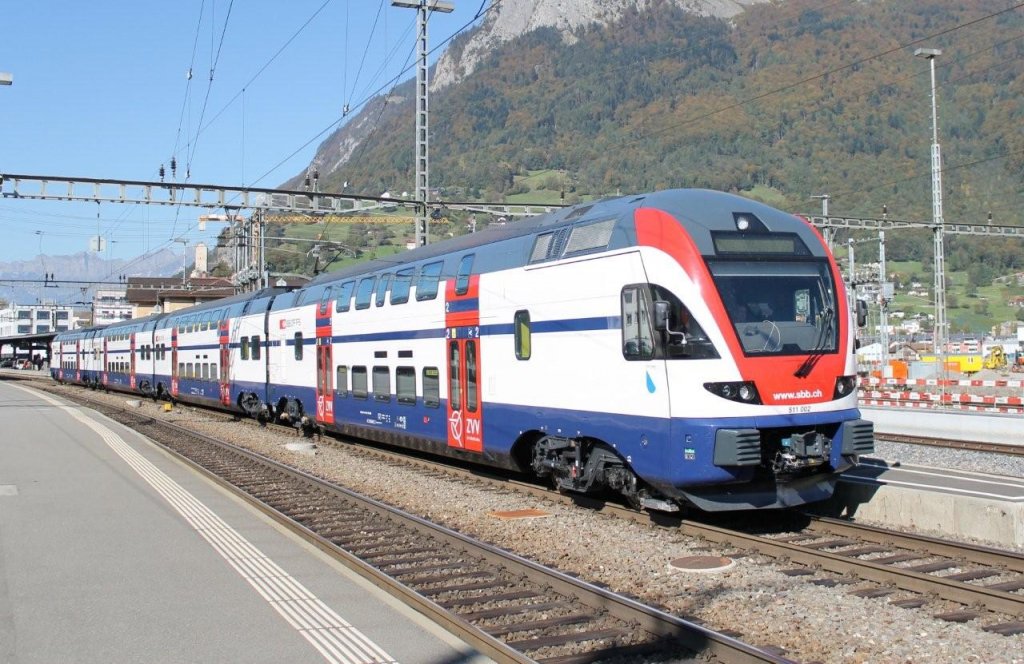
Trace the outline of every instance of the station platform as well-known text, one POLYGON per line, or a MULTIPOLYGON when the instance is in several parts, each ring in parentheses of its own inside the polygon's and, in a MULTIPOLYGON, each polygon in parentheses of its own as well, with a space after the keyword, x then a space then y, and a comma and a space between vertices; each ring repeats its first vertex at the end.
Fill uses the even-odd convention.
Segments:
POLYGON ((0 661, 24 664, 58 662, 255 662, 420 663, 489 661, 441 629, 167 454, 151 441, 94 412, 13 383, 0 381, 0 410, 5 416, 0 442, 0 661))
POLYGON ((956 536, 972 537, 1001 546, 1024 546, 1024 478, 1020 478, 950 469, 904 464, 865 456, 860 465, 844 474, 831 501, 821 511, 836 516, 848 516, 894 528, 906 528, 956 536))

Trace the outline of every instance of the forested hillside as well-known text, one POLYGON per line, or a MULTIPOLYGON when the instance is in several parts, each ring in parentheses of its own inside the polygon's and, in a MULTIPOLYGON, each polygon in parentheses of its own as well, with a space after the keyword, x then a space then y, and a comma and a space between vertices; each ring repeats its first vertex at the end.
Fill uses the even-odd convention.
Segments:
MULTIPOLYGON (((912 55, 916 47, 942 48, 937 64, 945 221, 984 223, 990 212, 996 224, 1023 224, 1024 159, 1024 9, 1004 0, 948 0, 833 2, 794 0, 752 6, 729 21, 692 15, 667 2, 655 0, 643 11, 633 10, 615 25, 591 27, 566 35, 552 28, 537 29, 494 49, 470 76, 431 95, 431 184, 440 200, 556 200, 560 189, 568 202, 611 194, 675 187, 705 187, 738 192, 795 212, 815 213, 821 208, 811 195, 830 194, 832 214, 880 216, 884 204, 891 219, 931 220, 929 61, 912 55)), ((342 129, 322 145, 316 164, 340 164, 320 177, 325 189, 377 195, 384 191, 413 191, 413 86, 406 82, 359 120, 359 134, 342 129)), ((1020 243, 952 237, 947 242, 947 269, 967 274, 972 288, 1024 268, 1020 243)), ((932 245, 929 231, 889 233, 889 260, 920 262, 920 279, 930 283, 932 245)), ((877 243, 858 248, 858 260, 873 260, 877 243)))
MULTIPOLYGON (((982 219, 990 209, 1003 224, 1018 211, 1013 199, 1022 189, 1024 98, 1021 73, 1024 68, 1024 9, 984 18, 1013 5, 998 1, 842 2, 792 1, 753 6, 730 22, 693 16, 665 2, 628 14, 620 24, 578 31, 571 46, 556 29, 539 29, 495 50, 470 78, 431 96, 431 183, 450 197, 500 198, 514 186, 514 175, 537 169, 566 170, 570 187, 583 196, 680 186, 766 192, 791 209, 814 209, 807 197, 826 192, 832 194, 834 211, 876 215, 884 202, 893 216, 924 219, 930 215, 929 151, 931 138, 928 62, 912 56, 914 46, 941 47, 945 52, 939 60, 939 101, 949 220, 982 219)), ((349 190, 375 194, 385 190, 412 189, 413 170, 411 90, 400 89, 392 99, 392 107, 347 163, 325 177, 327 187, 349 181, 349 190), (409 112, 392 112, 395 104, 407 106, 409 112)))

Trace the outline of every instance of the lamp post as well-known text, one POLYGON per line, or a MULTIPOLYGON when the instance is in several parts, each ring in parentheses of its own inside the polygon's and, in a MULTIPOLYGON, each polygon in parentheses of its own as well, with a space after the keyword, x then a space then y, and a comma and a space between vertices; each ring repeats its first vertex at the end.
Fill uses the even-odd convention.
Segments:
POLYGON ((415 239, 417 246, 424 246, 429 242, 428 229, 429 219, 426 209, 429 193, 428 76, 427 22, 428 12, 450 13, 454 11, 452 3, 445 0, 392 0, 392 6, 417 9, 418 13, 418 39, 419 57, 417 66, 416 101, 416 199, 419 204, 415 232, 415 239))
POLYGON ((189 241, 187 238, 174 238, 173 242, 183 244, 182 279, 182 288, 186 288, 186 281, 187 275, 186 271, 187 255, 187 248, 189 241))
POLYGON ((938 137, 936 89, 935 59, 943 53, 940 49, 919 48, 914 51, 915 56, 928 59, 930 64, 931 91, 932 134, 931 157, 932 208, 933 218, 935 314, 933 340, 934 349, 942 363, 941 374, 945 378, 946 336, 947 329, 945 300, 944 227, 942 204, 941 155, 938 137))

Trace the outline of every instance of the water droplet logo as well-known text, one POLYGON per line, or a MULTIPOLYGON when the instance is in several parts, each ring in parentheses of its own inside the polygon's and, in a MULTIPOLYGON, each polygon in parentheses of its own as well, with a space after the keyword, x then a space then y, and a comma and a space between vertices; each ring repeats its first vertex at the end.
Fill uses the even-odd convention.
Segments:
POLYGON ((649 372, 646 372, 646 384, 648 392, 652 394, 656 391, 656 386, 649 372))

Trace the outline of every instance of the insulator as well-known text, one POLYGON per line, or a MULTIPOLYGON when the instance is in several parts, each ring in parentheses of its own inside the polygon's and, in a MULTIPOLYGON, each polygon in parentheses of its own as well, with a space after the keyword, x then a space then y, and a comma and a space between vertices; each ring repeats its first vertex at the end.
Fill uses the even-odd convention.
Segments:
POLYGON ((159 177, 161 182, 163 182, 165 177, 165 169, 163 164, 161 164, 159 168, 159 177))
POLYGON ((173 156, 170 163, 172 175, 172 177, 176 177, 176 160, 173 156))

